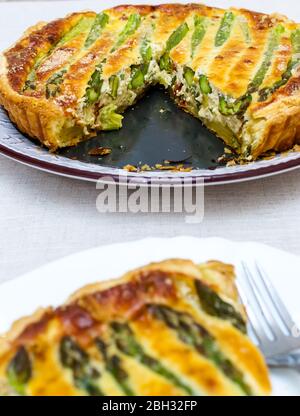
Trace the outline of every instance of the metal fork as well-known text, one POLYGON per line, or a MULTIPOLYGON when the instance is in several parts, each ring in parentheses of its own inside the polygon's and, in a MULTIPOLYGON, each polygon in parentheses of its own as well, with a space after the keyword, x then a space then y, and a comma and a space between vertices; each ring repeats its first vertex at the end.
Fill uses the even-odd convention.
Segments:
POLYGON ((295 368, 300 361, 299 356, 289 354, 293 351, 300 349, 300 331, 290 315, 287 309, 267 275, 257 263, 254 264, 255 274, 246 263, 242 262, 242 273, 237 280, 237 284, 240 294, 241 299, 245 306, 249 320, 249 334, 253 341, 261 350, 271 365, 285 367, 291 367, 295 368))
POLYGON ((275 369, 275 368, 284 369, 292 369, 300 372, 300 354, 298 353, 294 354, 290 354, 282 356, 278 356, 272 357, 267 359, 267 363, 269 367, 275 369))

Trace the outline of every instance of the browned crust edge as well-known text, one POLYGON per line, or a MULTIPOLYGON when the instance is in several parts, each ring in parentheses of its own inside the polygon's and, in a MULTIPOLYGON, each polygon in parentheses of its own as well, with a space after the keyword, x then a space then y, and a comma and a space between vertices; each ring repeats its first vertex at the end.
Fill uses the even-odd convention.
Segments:
MULTIPOLYGON (((138 281, 142 275, 152 272, 158 271, 164 273, 174 273, 183 274, 193 278, 206 281, 200 268, 210 268, 218 273, 222 276, 222 280, 210 283, 217 292, 226 297, 235 304, 236 308, 240 310, 242 314, 246 317, 242 306, 239 302, 235 282, 234 267, 217 261, 210 261, 198 266, 190 260, 178 259, 171 259, 160 262, 151 263, 146 266, 140 267, 132 271, 128 272, 121 277, 116 279, 112 279, 101 282, 89 284, 74 292, 67 300, 63 306, 72 305, 84 297, 100 292, 109 291, 110 289, 120 285, 125 285, 133 281, 138 281)), ((1 352, 1 343, 11 342, 19 336, 30 325, 36 323, 41 320, 48 314, 55 310, 51 308, 40 308, 30 316, 19 319, 14 323, 9 331, 0 337, 0 354, 1 352)))

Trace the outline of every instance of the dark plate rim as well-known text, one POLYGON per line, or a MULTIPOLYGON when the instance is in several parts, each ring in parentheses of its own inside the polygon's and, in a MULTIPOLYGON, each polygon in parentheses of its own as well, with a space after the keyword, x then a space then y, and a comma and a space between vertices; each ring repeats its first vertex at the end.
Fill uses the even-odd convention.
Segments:
POLYGON ((121 169, 109 168, 102 173, 73 167, 59 165, 45 161, 20 153, 0 144, 0 153, 9 158, 29 166, 58 175, 89 181, 95 182, 99 181, 106 182, 108 178, 119 184, 126 184, 126 179, 133 185, 140 185, 149 186, 157 184, 162 185, 181 184, 183 178, 189 178, 189 184, 196 184, 203 179, 205 185, 216 185, 246 181, 262 178, 286 172, 300 167, 300 156, 293 159, 283 160, 277 163, 259 167, 243 171, 235 171, 222 174, 214 174, 213 170, 211 175, 205 175, 197 174, 196 170, 189 172, 182 173, 178 172, 160 175, 159 171, 151 172, 151 175, 141 172, 128 172, 121 169), (115 169, 117 173, 110 172, 115 169))

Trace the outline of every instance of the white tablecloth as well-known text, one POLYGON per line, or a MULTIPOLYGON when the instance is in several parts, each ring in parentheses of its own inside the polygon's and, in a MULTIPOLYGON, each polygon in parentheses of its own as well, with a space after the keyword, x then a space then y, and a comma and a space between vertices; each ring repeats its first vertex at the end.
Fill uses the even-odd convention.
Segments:
MULTIPOLYGON (((35 170, 0 156, 0 281, 8 280, 50 261, 71 253, 99 245, 151 236, 162 236, 189 235, 201 237, 216 236, 237 240, 249 240, 263 242, 292 252, 300 255, 300 170, 274 177, 246 183, 207 188, 205 192, 205 212, 204 221, 200 224, 186 224, 184 214, 133 214, 127 213, 99 214, 96 209, 96 198, 99 192, 93 183, 87 183, 56 176, 35 170)), ((23 29, 39 20, 48 19, 63 15, 70 11, 91 8, 96 10, 102 8, 103 2, 96 1, 36 2, 0 3, 0 49, 7 47, 19 36, 23 29)), ((263 2, 246 0, 216 1, 206 3, 224 6, 232 4, 264 11, 280 11, 300 21, 300 3, 293 0, 288 1, 268 0, 263 2)))

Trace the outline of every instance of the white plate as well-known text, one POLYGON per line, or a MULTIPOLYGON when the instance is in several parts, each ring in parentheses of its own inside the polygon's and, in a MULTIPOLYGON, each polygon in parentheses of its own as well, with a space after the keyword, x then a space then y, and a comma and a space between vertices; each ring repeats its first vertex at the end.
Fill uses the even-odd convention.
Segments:
MULTIPOLYGON (((110 245, 96 248, 73 255, 47 265, 12 281, 0 284, 0 334, 8 330, 13 321, 24 315, 32 314, 40 306, 58 305, 66 300, 71 293, 86 284, 116 277, 133 268, 155 261, 178 257, 190 259, 199 262, 215 259, 234 264, 239 271, 241 259, 250 262, 257 260, 271 277, 273 282, 287 305, 296 322, 300 325, 300 307, 299 303, 300 283, 299 275, 300 265, 300 258, 298 257, 264 245, 255 243, 239 243, 216 238, 202 239, 187 237, 178 237, 171 239, 146 239, 134 242, 110 245)), ((272 373, 273 395, 300 395, 300 374, 293 371, 280 370, 272 373)))

